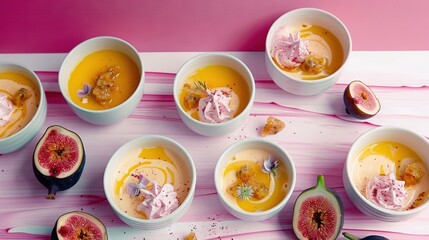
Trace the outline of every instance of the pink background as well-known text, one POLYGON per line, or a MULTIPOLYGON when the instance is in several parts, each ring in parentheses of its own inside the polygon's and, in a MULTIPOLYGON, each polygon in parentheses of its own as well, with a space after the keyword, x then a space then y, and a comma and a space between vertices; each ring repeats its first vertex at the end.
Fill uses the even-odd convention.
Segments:
POLYGON ((277 17, 290 10, 302 7, 311 7, 320 8, 332 13, 342 20, 348 28, 353 38, 353 50, 429 50, 429 22, 426 15, 429 9, 429 1, 418 0, 396 1, 385 0, 339 1, 316 0, 300 1, 274 0, 229 0, 199 1, 191 0, 169 1, 161 0, 149 1, 133 0, 129 1, 119 0, 87 0, 57 1, 41 0, 37 1, 16 0, 1 4, 0 24, 0 53, 67 52, 79 43, 89 38, 101 35, 110 35, 122 38, 129 42, 142 52, 189 51, 264 51, 265 36, 270 26, 277 17))

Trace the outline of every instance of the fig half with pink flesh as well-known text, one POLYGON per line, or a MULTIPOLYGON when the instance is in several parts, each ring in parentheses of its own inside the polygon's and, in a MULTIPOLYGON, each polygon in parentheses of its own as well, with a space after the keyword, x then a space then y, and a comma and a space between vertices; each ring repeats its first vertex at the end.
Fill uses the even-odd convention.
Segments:
POLYGON ((350 83, 346 88, 343 95, 343 100, 345 104, 347 113, 359 119, 367 119, 376 115, 380 111, 381 107, 380 103, 378 99, 373 92, 367 85, 360 81, 356 80, 350 83))
POLYGON ((85 164, 85 153, 83 143, 80 137, 75 133, 67 129, 57 125, 47 127, 47 130, 37 144, 33 154, 33 171, 38 181, 48 189, 48 199, 55 199, 56 191, 62 191, 70 188, 76 184, 80 178, 85 164))
POLYGON ((336 192, 326 187, 324 181, 324 177, 321 175, 318 176, 316 186, 303 191, 296 199, 293 212, 293 229, 297 238, 302 240, 307 239, 312 239, 325 240, 336 239, 342 228, 344 220, 344 212, 342 202, 336 192))
POLYGON ((80 211, 74 211, 62 215, 58 218, 52 231, 51 236, 51 240, 104 240, 108 239, 107 231, 105 225, 96 217, 90 214, 80 211))

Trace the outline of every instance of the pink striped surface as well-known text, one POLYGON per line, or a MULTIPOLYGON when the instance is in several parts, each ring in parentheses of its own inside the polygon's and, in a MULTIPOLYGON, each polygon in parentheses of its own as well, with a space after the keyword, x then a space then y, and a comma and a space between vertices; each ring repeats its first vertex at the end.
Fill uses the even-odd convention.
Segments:
MULTIPOLYGON (((373 234, 383 235, 391 239, 429 239, 429 230, 426 226, 429 219, 429 209, 406 221, 395 223, 377 221, 362 214, 350 201, 345 192, 342 180, 342 169, 348 150, 355 139, 363 133, 380 125, 394 125, 412 129, 427 137, 429 136, 429 91, 427 74, 413 74, 406 69, 397 70, 395 60, 390 52, 367 53, 357 53, 339 82, 325 93, 310 97, 300 97, 286 93, 277 87, 264 71, 262 55, 240 55, 255 75, 257 88, 255 102, 250 117, 240 129, 224 137, 206 137, 197 135, 186 127, 178 115, 171 92, 175 71, 171 70, 160 71, 156 66, 149 66, 146 74, 145 93, 138 107, 128 118, 113 126, 94 126, 77 118, 58 91, 57 80, 58 62, 55 57, 32 56, 39 62, 28 62, 40 77, 46 90, 48 105, 48 114, 44 127, 57 124, 76 131, 82 138, 86 149, 87 163, 80 181, 71 189, 58 193, 56 200, 45 200, 47 192, 37 181, 33 174, 31 165, 33 149, 42 132, 23 149, 10 154, 0 155, 0 239, 47 239, 58 216, 68 211, 83 210, 100 218, 106 224, 110 239, 181 239, 192 230, 202 239, 295 239, 291 224, 293 203, 301 191, 314 185, 318 174, 324 174, 327 186, 337 191, 344 204, 345 220, 343 230, 361 236, 373 234), (195 162, 198 177, 195 197, 191 209, 179 222, 161 230, 143 231, 129 227, 118 219, 108 204, 103 191, 102 178, 106 164, 110 157, 121 145, 134 138, 145 134, 157 134, 169 137, 179 142, 189 151, 195 162), (297 170, 297 184, 290 201, 279 215, 261 222, 246 222, 233 217, 221 206, 216 193, 212 175, 217 159, 225 148, 235 142, 249 138, 258 138, 266 119, 270 115, 278 117, 286 123, 286 128, 278 134, 264 138, 279 144, 287 150, 293 159, 297 170), (345 114, 341 97, 346 84, 355 77, 355 71, 362 67, 360 59, 371 61, 376 55, 382 59, 381 67, 390 66, 392 71, 401 71, 396 75, 388 75, 389 71, 376 73, 365 78, 382 102, 382 111, 375 117, 366 121, 356 121, 345 114), (401 73, 408 76, 407 83, 401 82, 401 73), (45 65, 31 65, 41 62, 45 65)), ((0 55, 0 60, 14 59, 24 63, 28 60, 25 54, 21 56, 0 55)), ((406 52, 410 58, 427 58, 427 52, 406 52)), ((397 57, 405 53, 393 53, 397 57)), ((418 63, 421 68, 424 63, 418 63)))

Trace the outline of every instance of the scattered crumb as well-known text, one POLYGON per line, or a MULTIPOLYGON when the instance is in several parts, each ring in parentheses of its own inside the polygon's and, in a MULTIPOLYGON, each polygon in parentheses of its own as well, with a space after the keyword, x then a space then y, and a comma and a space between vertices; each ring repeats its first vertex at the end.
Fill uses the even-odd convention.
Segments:
POLYGON ((276 134, 285 128, 285 123, 279 119, 275 118, 276 117, 269 116, 265 125, 261 132, 261 136, 263 137, 267 135, 268 135, 276 134))
POLYGON ((191 231, 184 239, 185 240, 197 240, 196 234, 195 233, 191 231))

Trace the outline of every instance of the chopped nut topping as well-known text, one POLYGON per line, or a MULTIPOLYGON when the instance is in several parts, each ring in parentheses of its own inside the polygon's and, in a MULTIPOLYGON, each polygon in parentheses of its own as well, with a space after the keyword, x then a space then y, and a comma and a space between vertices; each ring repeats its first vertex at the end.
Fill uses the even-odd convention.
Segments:
POLYGON ((28 90, 24 88, 20 88, 15 94, 11 100, 14 105, 17 106, 21 106, 25 101, 26 100, 32 96, 31 92, 28 90))
POLYGON ((191 84, 187 83, 184 86, 184 90, 186 91, 186 95, 184 97, 184 104, 185 109, 190 110, 197 108, 198 108, 199 100, 208 96, 207 91, 206 93, 207 88, 206 84, 203 82, 199 81, 194 85, 196 86, 191 86, 191 84))
POLYGON ((425 175, 424 171, 415 163, 409 163, 405 168, 404 173, 402 176, 402 177, 405 182, 405 186, 411 186, 416 184, 419 183, 420 179, 425 175))
POLYGON ((184 239, 185 240, 197 240, 196 234, 195 233, 191 231, 184 239))
POLYGON ((104 69, 96 76, 96 81, 95 86, 92 93, 97 101, 98 102, 103 105, 107 104, 111 102, 113 98, 113 92, 118 90, 118 88, 115 82, 115 78, 119 76, 120 72, 119 71, 119 66, 111 66, 104 69))
POLYGON ((239 179, 243 182, 247 182, 251 180, 255 175, 255 172, 251 165, 245 164, 240 167, 236 174, 238 179, 239 179))
POLYGON ((321 72, 325 69, 326 61, 323 57, 318 56, 314 54, 310 54, 306 56, 304 61, 300 66, 302 70, 308 72, 312 73, 317 74, 321 72))
POLYGON ((285 128, 285 123, 279 119, 271 116, 269 117, 268 117, 267 121, 261 133, 262 138, 263 137, 267 135, 274 134, 275 134, 279 132, 285 128))

